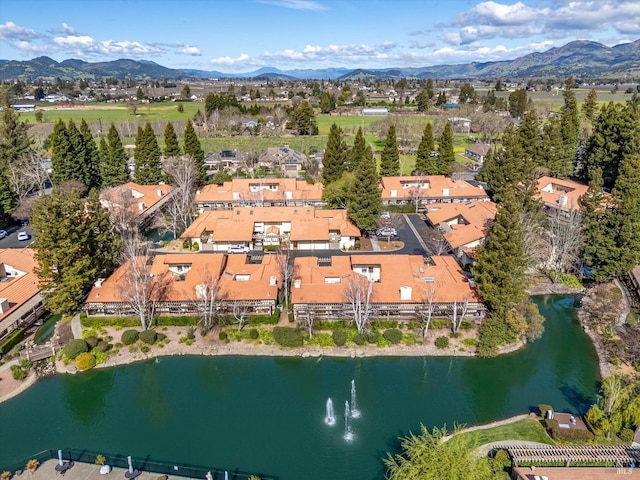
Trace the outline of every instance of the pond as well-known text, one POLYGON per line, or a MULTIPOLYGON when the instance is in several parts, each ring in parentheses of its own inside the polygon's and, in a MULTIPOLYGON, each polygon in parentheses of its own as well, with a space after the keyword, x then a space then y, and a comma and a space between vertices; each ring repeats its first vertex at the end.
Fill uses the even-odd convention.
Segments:
POLYGON ((317 359, 254 357, 166 357, 149 362, 70 375, 58 375, 44 379, 19 396, 0 405, 0 466, 7 465, 47 448, 75 448, 277 476, 282 480, 315 479, 384 479, 383 456, 399 447, 398 438, 423 425, 432 426, 485 423, 534 410, 539 403, 549 403, 558 411, 583 413, 595 396, 599 377, 594 349, 573 316, 574 297, 536 297, 546 321, 543 339, 518 352, 493 359, 459 358, 421 358, 317 359), (344 403, 351 400, 351 380, 356 386, 356 403, 361 417, 348 419, 353 439, 345 441, 344 403), (331 397, 337 422, 332 427, 325 423, 327 399, 331 397))

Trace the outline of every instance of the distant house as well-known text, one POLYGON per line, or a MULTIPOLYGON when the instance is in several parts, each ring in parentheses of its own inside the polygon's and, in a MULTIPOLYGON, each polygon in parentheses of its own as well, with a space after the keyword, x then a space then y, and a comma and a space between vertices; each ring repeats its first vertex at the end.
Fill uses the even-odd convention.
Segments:
POLYGON ((246 179, 235 178, 231 181, 226 182, 222 185, 206 185, 197 190, 194 200, 197 207, 201 212, 208 209, 227 209, 242 206, 319 206, 323 205, 322 199, 323 187, 321 183, 310 184, 305 181, 291 178, 268 178, 246 179))
POLYGON ((274 171, 279 171, 288 177, 297 177, 299 172, 305 168, 307 159, 305 155, 292 149, 287 145, 280 147, 270 147, 259 156, 258 162, 258 166, 269 168, 274 171))
POLYGON ((480 165, 483 165, 485 158, 489 152, 492 148, 491 145, 479 143, 475 143, 465 148, 464 156, 473 161, 474 161, 480 165))
POLYGON ((36 105, 34 104, 17 104, 13 105, 14 110, 20 112, 30 112, 35 111, 36 105))
POLYGON ((225 312, 231 311, 235 303, 248 308, 250 313, 271 314, 276 308, 281 281, 281 274, 275 256, 266 255, 259 259, 253 259, 246 255, 226 255, 169 254, 146 258, 138 258, 121 265, 109 278, 97 281, 86 299, 84 309, 88 315, 133 315, 134 312, 127 297, 128 277, 132 261, 137 261, 153 275, 154 281, 163 283, 162 293, 156 300, 156 313, 172 315, 197 314, 200 310, 200 305, 207 283, 217 285, 218 291, 215 297, 216 311, 225 312))
POLYGON ((236 171, 246 160, 246 154, 245 154, 236 150, 223 150, 218 153, 212 152, 206 155, 204 159, 204 163, 209 174, 213 174, 217 172, 226 171, 232 173, 236 171))
POLYGON ((297 257, 295 261, 291 295, 294 315, 298 319, 310 314, 315 318, 336 319, 353 318, 352 305, 349 292, 358 286, 363 289, 361 299, 365 298, 365 291, 371 287, 369 307, 372 319, 384 319, 388 318, 411 319, 423 312, 428 295, 432 298, 434 311, 432 315, 449 317, 455 314, 460 318, 462 305, 466 305, 465 315, 471 318, 483 316, 484 308, 477 294, 460 267, 451 256, 437 256, 426 259, 421 255, 391 255, 367 254, 350 256, 314 257, 297 257))
POLYGON ((140 185, 133 182, 129 182, 123 185, 104 190, 100 195, 100 204, 110 212, 113 222, 124 231, 132 228, 143 230, 149 226, 155 214, 162 210, 173 194, 173 188, 169 185, 140 185))
MULTIPOLYGON (((454 132, 470 133, 471 129, 471 120, 467 118, 461 117, 449 117, 448 120, 454 132)), ((456 101, 453 106, 457 105, 456 101)))
POLYGON ((0 249, 0 340, 4 338, 17 328, 29 326, 45 312, 42 300, 38 278, 34 271, 37 265, 34 249, 26 248, 19 249, 0 249))
POLYGON ((551 211, 560 210, 566 212, 571 210, 578 211, 580 207, 579 199, 586 194, 589 186, 575 182, 547 176, 544 176, 538 179, 536 197, 544 203, 546 209, 551 211))
POLYGON ((403 205, 416 203, 420 206, 436 203, 453 203, 468 202, 472 200, 488 200, 489 198, 485 190, 480 187, 471 184, 464 180, 457 180, 441 175, 432 175, 428 176, 407 176, 381 177, 382 195, 383 205, 403 205))
POLYGON ((230 210, 215 210, 203 212, 187 229, 180 238, 198 244, 199 250, 225 252, 230 246, 237 245, 258 248, 273 246, 297 250, 310 250, 347 249, 354 246, 356 241, 360 236, 360 231, 352 221, 347 217, 346 210, 323 210, 310 206, 306 207, 241 207, 230 210))
POLYGON ((363 108, 362 111, 362 115, 365 116, 387 116, 388 112, 387 108, 363 108))
POLYGON ((474 200, 466 203, 444 204, 437 204, 426 213, 426 218, 431 225, 439 228, 450 249, 458 258, 462 258, 464 252, 483 244, 486 239, 488 228, 495 219, 497 208, 496 204, 490 201, 482 201, 474 200))

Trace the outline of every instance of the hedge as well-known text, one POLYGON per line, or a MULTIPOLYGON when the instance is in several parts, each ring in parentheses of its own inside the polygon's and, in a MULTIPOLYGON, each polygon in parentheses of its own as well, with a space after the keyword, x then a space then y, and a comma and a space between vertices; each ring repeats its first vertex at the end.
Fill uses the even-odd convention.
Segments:
POLYGON ((79 354, 87 352, 89 350, 89 346, 85 340, 81 339, 73 339, 66 344, 63 349, 64 355, 68 358, 74 360, 79 354))
POLYGON ((281 327, 275 326, 273 332, 274 340, 279 344, 286 347, 299 347, 303 346, 303 337, 302 332, 298 329, 293 328, 289 327, 281 327))
MULTIPOLYGON (((81 322, 84 327, 91 328, 95 328, 107 326, 111 326, 125 328, 137 327, 141 324, 139 318, 127 317, 106 316, 94 317, 81 317, 81 322)), ((155 318, 152 323, 155 326, 193 326, 197 325, 199 318, 195 316, 160 316, 155 318)))
POLYGON ((25 330, 24 328, 20 328, 13 331, 0 345, 0 355, 3 355, 10 351, 10 350, 24 338, 24 334, 25 330))
POLYGON ((345 345, 347 340, 347 334, 345 330, 341 328, 338 328, 332 331, 332 338, 335 345, 341 347, 345 345))
POLYGON ((82 371, 87 370, 93 368, 96 364, 96 360, 94 355, 88 352, 84 352, 79 354, 76 358, 75 361, 77 368, 82 371))
POLYGON ((140 333, 138 337, 144 343, 149 345, 153 345, 156 342, 157 336, 156 332, 153 330, 147 330, 140 332, 140 333))
POLYGON ((400 343, 402 339, 403 334, 402 333, 399 329, 395 328, 390 328, 386 330, 385 330, 383 334, 383 337, 394 345, 400 343))
POLYGON ((135 330, 125 330, 121 336, 121 340, 124 345, 131 345, 137 341, 139 337, 139 332, 135 330))

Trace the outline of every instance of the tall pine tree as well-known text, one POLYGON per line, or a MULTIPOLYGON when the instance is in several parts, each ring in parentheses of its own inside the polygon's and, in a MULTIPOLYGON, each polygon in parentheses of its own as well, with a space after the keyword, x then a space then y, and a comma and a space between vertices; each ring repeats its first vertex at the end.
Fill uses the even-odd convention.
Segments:
POLYGON ((192 123, 189 119, 184 130, 184 153, 192 157, 195 163, 198 172, 199 184, 203 185, 207 183, 208 177, 206 167, 204 161, 204 153, 192 123))
POLYGON ((73 154, 72 147, 65 123, 61 119, 55 124, 51 138, 52 181, 54 185, 58 185, 71 178, 68 168, 68 164, 73 154))
POLYGON ((438 145, 438 173, 444 175, 450 174, 450 169, 455 161, 455 155, 453 145, 453 135, 451 126, 449 121, 447 121, 438 145))
POLYGON ((348 149, 343 137, 343 130, 333 122, 328 135, 323 162, 322 182, 325 186, 339 179, 345 170, 347 161, 348 149))
POLYGON ((137 183, 144 185, 154 185, 164 181, 165 177, 163 173, 160 159, 161 155, 159 146, 153 130, 149 122, 147 122, 144 129, 139 127, 135 142, 136 147, 134 151, 135 167, 135 179, 137 183))
POLYGON ((385 142, 385 145, 381 154, 380 167, 380 177, 398 176, 400 172, 399 153, 397 142, 395 125, 390 125, 385 142))
POLYGON ((353 146, 348 153, 348 158, 345 169, 349 172, 353 172, 357 169, 360 162, 367 154, 368 146, 361 127, 359 127, 355 137, 353 146))
POLYGON ((99 168, 100 168, 100 155, 91 131, 87 123, 84 118, 81 120, 80 131, 83 138, 85 156, 84 171, 84 179, 83 183, 90 188, 96 188, 100 187, 101 183, 99 168))
POLYGON ((101 141, 100 146, 102 161, 100 166, 101 187, 112 187, 122 185, 130 179, 128 164, 128 158, 118 132, 114 124, 112 122, 105 142, 101 141))
POLYGON ((348 215, 361 230, 370 231, 376 228, 379 216, 382 209, 381 192, 379 186, 379 178, 376 172, 375 160, 370 147, 368 147, 365 155, 359 163, 354 175, 353 189, 348 204, 348 215))
POLYGON ((175 130, 173 124, 170 122, 168 122, 165 128, 164 135, 165 148, 163 153, 165 157, 176 157, 181 155, 181 150, 175 130))
POLYGON ((435 151, 434 137, 431 124, 427 123, 424 130, 417 152, 416 162, 414 168, 414 175, 437 175, 439 172, 439 168, 435 151))
POLYGON ((612 194, 615 206, 613 227, 611 234, 615 236, 619 255, 619 262, 617 270, 618 276, 625 277, 636 265, 640 264, 640 154, 626 156, 620 165, 620 170, 612 194))

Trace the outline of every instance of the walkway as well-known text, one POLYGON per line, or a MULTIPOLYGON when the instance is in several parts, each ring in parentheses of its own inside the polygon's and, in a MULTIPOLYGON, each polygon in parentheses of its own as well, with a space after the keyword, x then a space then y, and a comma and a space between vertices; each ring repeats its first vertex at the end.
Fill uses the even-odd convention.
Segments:
MULTIPOLYGON (((113 468, 110 474, 106 476, 99 473, 100 466, 98 465, 80 463, 76 462, 73 467, 68 470, 62 475, 55 471, 55 466, 59 463, 55 460, 49 460, 41 465, 30 478, 33 480, 51 480, 55 478, 63 478, 66 480, 103 480, 107 478, 125 479, 125 475, 126 469, 117 468, 113 468)), ((157 473, 143 472, 135 479, 142 480, 156 480, 162 477, 157 473)), ((203 480, 201 479, 191 479, 191 477, 178 477, 188 480, 203 480)))

